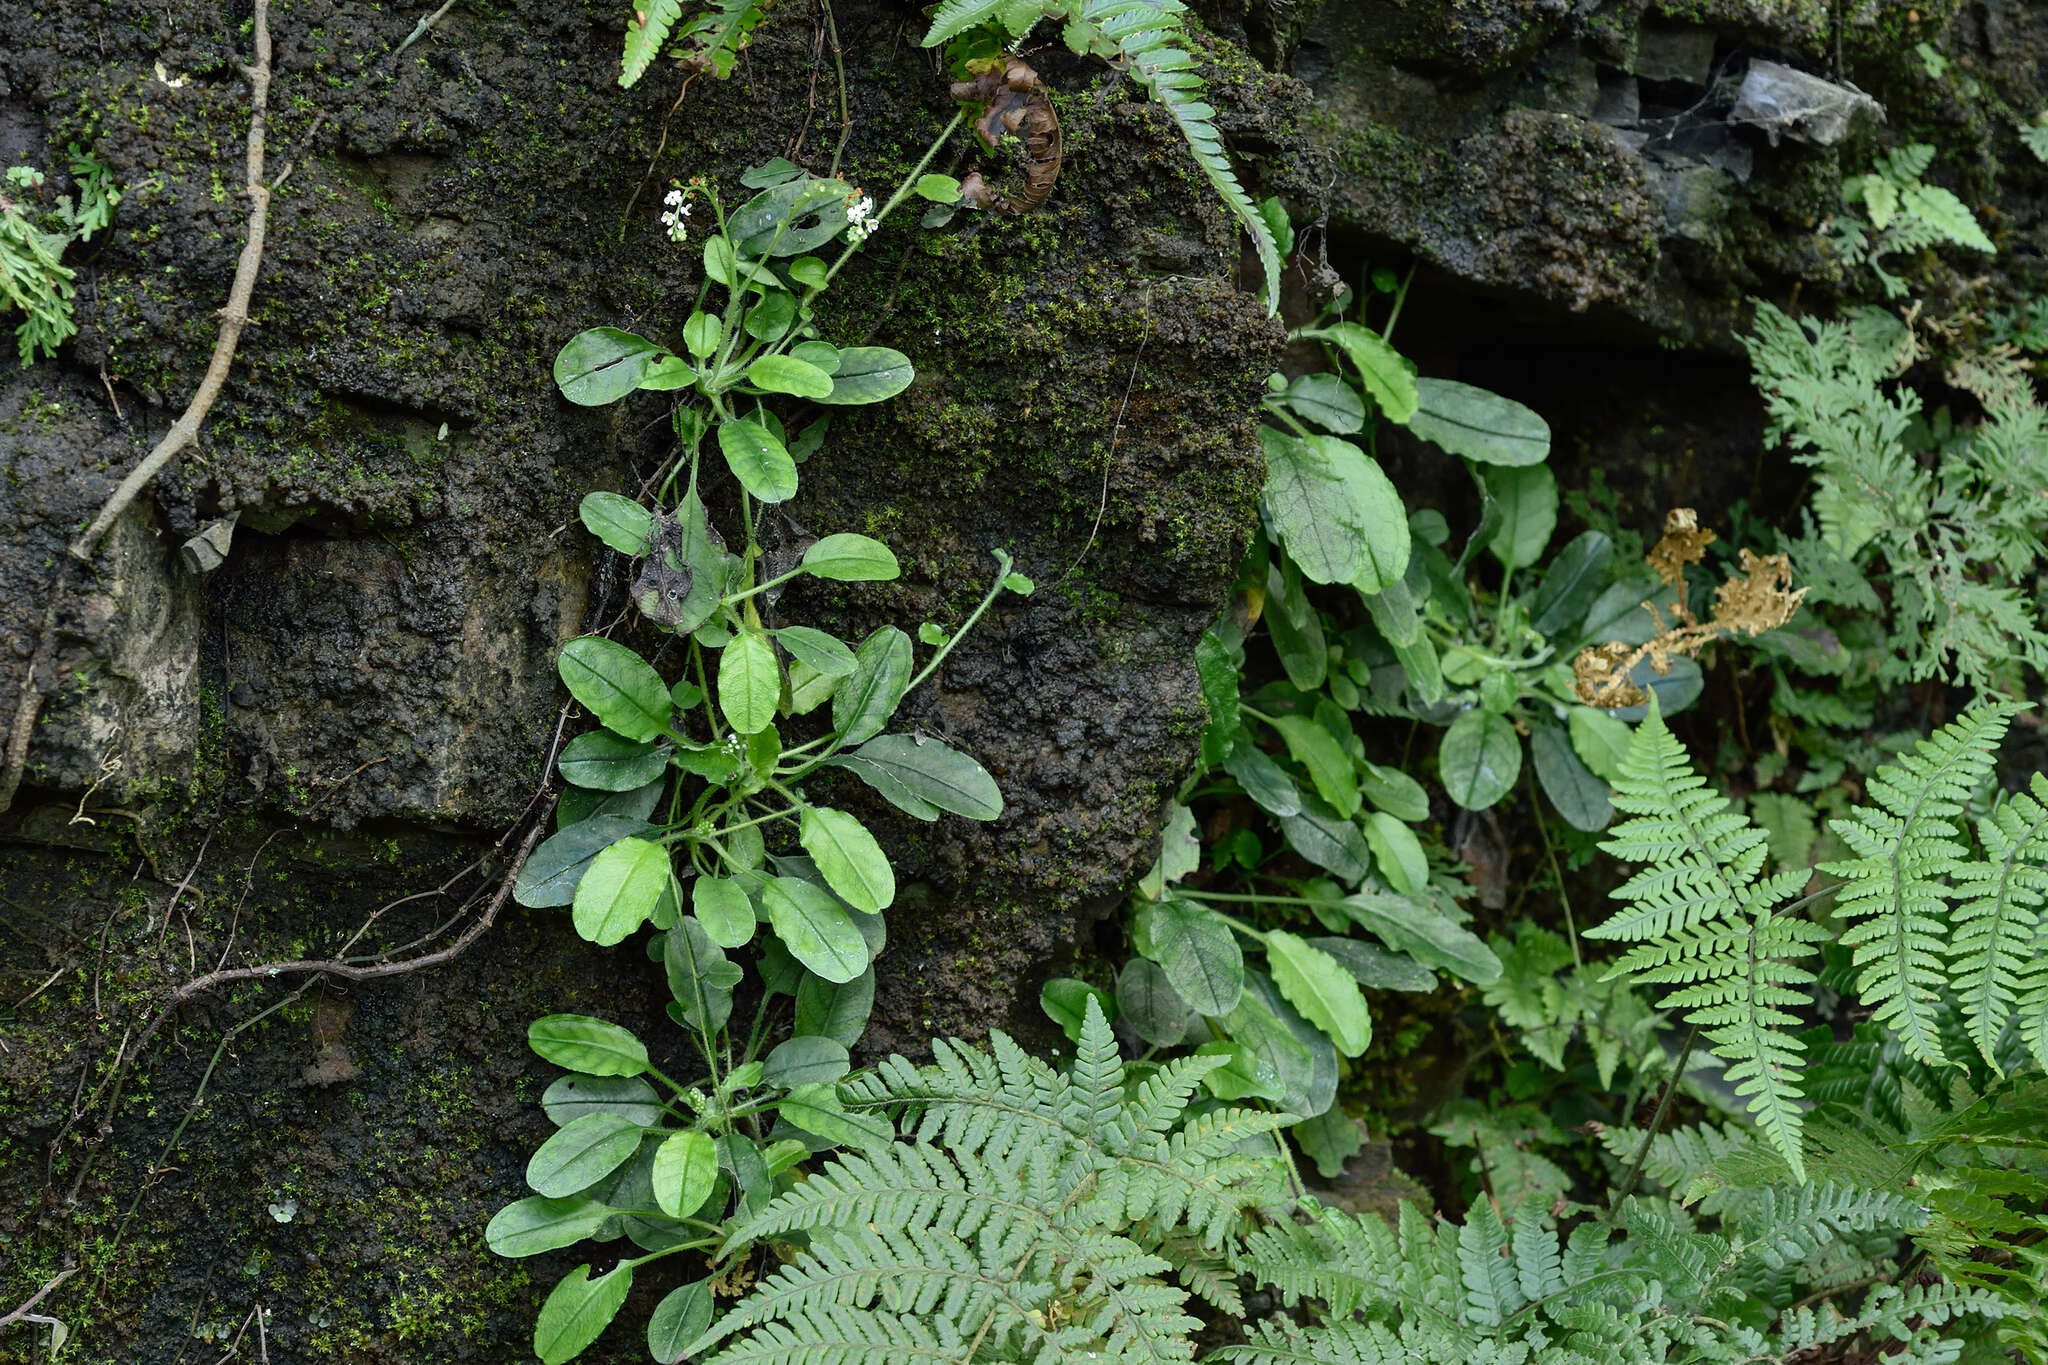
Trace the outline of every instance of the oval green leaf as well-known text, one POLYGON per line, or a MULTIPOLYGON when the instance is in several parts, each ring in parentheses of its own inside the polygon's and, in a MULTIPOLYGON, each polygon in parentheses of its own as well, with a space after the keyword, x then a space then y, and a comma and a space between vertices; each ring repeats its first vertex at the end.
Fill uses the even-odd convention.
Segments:
POLYGON ((891 718, 901 700, 911 672, 912 646, 908 636, 893 626, 883 626, 868 637, 856 651, 856 669, 834 695, 832 709, 833 725, 845 744, 859 744, 879 734, 891 718))
POLYGON ((1521 744, 1513 725, 1503 717, 1477 708, 1462 713, 1444 734, 1439 753, 1440 777, 1450 797, 1463 809, 1478 811, 1493 806, 1510 790, 1520 774, 1521 744))
POLYGON ((537 1019, 528 1028, 529 1046, 543 1059, 573 1071, 594 1076, 635 1076, 647 1071, 648 1055, 641 1041, 624 1027, 587 1016, 557 1013, 537 1019))
POLYGON ((830 1037, 814 1035, 792 1037, 778 1045, 768 1056, 762 1075, 763 1083, 791 1088, 813 1084, 831 1084, 846 1075, 851 1068, 848 1048, 830 1037))
POLYGON ((1281 715, 1272 717, 1272 723, 1281 734, 1291 755, 1306 768, 1317 792, 1344 818, 1355 816, 1361 808, 1361 797, 1352 760, 1336 736, 1311 718, 1295 715, 1281 715))
POLYGON ((1539 783, 1557 810, 1575 828, 1589 833, 1604 830, 1612 817, 1611 795, 1607 783, 1592 773, 1575 752, 1565 730, 1553 724, 1533 724, 1529 737, 1531 754, 1539 783))
POLYGON ((830 892, 802 879, 778 876, 767 879, 759 892, 773 928, 792 956, 820 978, 833 983, 846 983, 859 976, 868 967, 869 955, 866 941, 847 910, 830 892))
POLYGON ((1499 522, 1488 542, 1488 549, 1509 569, 1537 564, 1555 529, 1558 507, 1558 494, 1554 477, 1545 465, 1521 467, 1496 467, 1487 471, 1484 483, 1499 507, 1499 522))
POLYGON ((644 839, 630 837, 616 841, 595 856, 578 885, 572 911, 574 925, 582 937, 601 946, 611 946, 625 939, 650 917, 669 886, 672 877, 668 849, 644 839))
POLYGON ((616 1315, 631 1289, 634 1263, 626 1260, 601 1277, 590 1279, 590 1265, 580 1265, 558 1283, 545 1302, 536 1321, 533 1348, 544 1365, 564 1365, 594 1342, 616 1315))
POLYGON ((781 690, 781 675, 774 648, 766 636, 750 629, 739 634, 721 652, 718 671, 718 702, 722 714, 739 734, 757 734, 773 723, 781 690))
POLYGON ((521 905, 535 908, 572 905, 575 891, 591 860, 601 851, 621 838, 643 834, 650 829, 644 819, 622 814, 598 814, 566 826, 542 843, 530 856, 514 888, 514 899, 521 905))
POLYGON ((1371 396, 1385 417, 1398 424, 1407 424, 1418 409, 1417 383, 1405 360, 1377 333, 1355 323, 1338 323, 1324 329, 1302 329, 1296 336, 1330 341, 1337 347, 1358 371, 1366 393, 1371 396))
POLYGON ((1290 932, 1274 929, 1265 935, 1268 962, 1273 980, 1283 996, 1306 1019, 1329 1036, 1342 1054, 1352 1057, 1360 1056, 1371 1041, 1371 1017, 1357 982, 1340 963, 1290 932))
POLYGON ((688 1348, 710 1325, 714 1311, 711 1276, 679 1287, 665 1296, 657 1306, 648 1323, 647 1342, 650 1355, 660 1365, 676 1365, 685 1358, 688 1348))
POLYGON ((637 389, 649 366, 666 352, 648 339, 616 328, 600 327, 584 331, 569 340, 558 353, 553 368, 554 379, 564 397, 577 405, 596 406, 612 403, 637 389))
POLYGON ((779 644, 796 660, 807 666, 817 675, 828 678, 839 678, 849 676, 857 666, 854 652, 840 640, 824 631, 806 626, 788 626, 771 632, 779 644))
POLYGON ((578 787, 604 792, 625 792, 637 790, 661 776, 668 766, 668 752, 651 742, 628 740, 608 730, 599 730, 576 736, 563 750, 557 764, 563 777, 578 787))
POLYGON ((594 1077, 586 1075, 570 1075, 557 1078, 542 1096, 542 1106, 549 1119, 559 1127, 591 1114, 615 1114, 645 1125, 659 1124, 663 1111, 657 1094, 646 1081, 637 1077, 594 1077))
POLYGON ((1403 894, 1418 894, 1428 883, 1428 863, 1420 842, 1410 828, 1394 816, 1382 811, 1373 811, 1363 825, 1366 840, 1373 852, 1375 861, 1390 885, 1403 894))
POLYGON ((802 360, 789 356, 770 355, 759 358, 748 367, 747 378, 751 384, 764 391, 811 399, 822 399, 832 392, 834 381, 832 375, 802 360))
POLYGON ((1424 378, 1415 380, 1418 408, 1408 424, 1411 431, 1449 452, 1480 463, 1502 466, 1524 466, 1542 463, 1550 453, 1551 435, 1547 421, 1528 407, 1486 390, 1454 381, 1424 378))
POLYGON ((839 367, 832 376, 833 388, 829 395, 818 401, 835 405, 857 405, 883 401, 903 391, 914 377, 914 368, 908 357, 893 349, 882 347, 855 347, 841 350, 839 367))
POLYGON ((829 761, 850 770, 888 797, 891 785, 906 790, 925 804, 975 820, 994 820, 1002 814, 1002 796, 993 778, 971 757, 937 740, 914 735, 890 734, 873 739, 854 752, 829 761))
POLYGON ((525 1257, 568 1246, 593 1236, 614 1212, 601 1201, 574 1196, 560 1198, 528 1197, 502 1208, 490 1221, 486 1229, 486 1243, 495 1254, 510 1258, 525 1257))
POLYGON ((800 565, 806 572, 818 577, 838 581, 891 581, 900 576, 900 567, 896 557, 886 544, 869 537, 853 533, 835 533, 821 538, 806 549, 800 565))
POLYGON ((655 1151, 652 1178, 656 1201, 663 1212, 674 1218, 686 1218, 696 1213, 710 1196, 718 1175, 717 1153, 712 1138, 703 1132, 687 1131, 670 1134, 655 1151))
POLYGON ((894 902, 895 884, 891 864, 873 836, 857 818, 845 812, 825 807, 807 806, 801 811, 799 843, 812 858, 831 890, 857 910, 875 914, 894 902))
POLYGON ((1199 1014, 1219 1018, 1235 1008, 1242 993, 1244 977, 1243 955, 1231 929, 1213 910, 1184 900, 1165 900, 1144 907, 1139 913, 1138 942, 1143 955, 1160 964, 1177 995, 1199 1014))
POLYGON ((593 635, 573 640, 565 645, 557 661, 558 672, 573 697, 609 729, 630 740, 649 741, 665 731, 671 715, 671 695, 656 670, 630 648, 593 635))
POLYGON ((1180 1044, 1195 1013, 1175 990, 1163 967, 1144 957, 1132 957, 1118 975, 1116 990, 1117 1011, 1147 1044, 1157 1047, 1169 1047, 1180 1044))
POLYGON ((643 555, 655 524, 653 513, 637 502, 617 493, 598 491, 585 495, 579 506, 579 518, 590 532, 611 548, 632 557, 643 555))
POLYGON ((634 1156, 645 1130, 639 1124, 617 1114, 592 1114, 575 1120, 557 1131, 533 1155, 526 1170, 526 1181, 537 1193, 554 1199, 573 1195, 598 1181, 634 1156))
POLYGON ((718 428, 718 443, 728 466, 746 491, 762 502, 780 503, 793 496, 799 487, 796 466, 782 442, 764 426, 749 419, 735 419, 721 423, 718 428))
POLYGON ((692 886, 693 911, 706 936, 721 948, 736 948, 751 941, 758 921, 751 901, 740 881, 699 875, 692 886))

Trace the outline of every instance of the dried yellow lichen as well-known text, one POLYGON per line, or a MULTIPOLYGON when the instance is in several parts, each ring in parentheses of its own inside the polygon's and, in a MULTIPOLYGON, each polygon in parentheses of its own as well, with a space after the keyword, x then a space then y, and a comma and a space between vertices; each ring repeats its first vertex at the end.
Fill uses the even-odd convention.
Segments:
POLYGON ((1716 588, 1712 619, 1701 623, 1687 605, 1686 566, 1701 562, 1714 534, 1699 528, 1695 510, 1683 507, 1669 512, 1663 536, 1645 560, 1662 582, 1676 590, 1673 617, 1669 624, 1651 601, 1642 603, 1656 621, 1657 635, 1639 647, 1610 642, 1585 648, 1573 661, 1575 691, 1588 706, 1621 707, 1645 703, 1648 692, 1630 680, 1632 672, 1646 658, 1658 674, 1668 673, 1673 657, 1694 657, 1709 643, 1725 635, 1753 636, 1789 623, 1807 590, 1792 590, 1789 558, 1782 554, 1759 556, 1745 547, 1739 553, 1740 573, 1716 588))

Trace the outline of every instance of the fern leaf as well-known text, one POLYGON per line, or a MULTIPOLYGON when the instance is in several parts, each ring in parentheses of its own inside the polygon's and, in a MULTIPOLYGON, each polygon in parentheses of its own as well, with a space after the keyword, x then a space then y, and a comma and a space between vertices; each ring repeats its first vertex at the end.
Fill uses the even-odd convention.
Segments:
POLYGON ((1766 836, 1704 783, 1654 705, 1625 750, 1614 801, 1636 817, 1618 826, 1602 848, 1652 865, 1612 893, 1630 906, 1587 932, 1589 937, 1628 939, 1639 944, 1606 974, 1679 986, 1660 1001, 1700 1029, 1764 1134, 1802 1182, 1800 1072, 1803 1046, 1794 1034, 1813 974, 1794 964, 1828 936, 1815 925, 1774 915, 1773 908, 1807 879, 1801 871, 1758 880, 1767 847, 1766 836))
MULTIPOLYGON (((968 30, 1003 22, 1018 9, 1013 0, 946 0, 935 12, 922 44, 928 48, 940 45, 968 30)), ((1012 29, 1010 35, 1013 39, 1023 37, 1031 25, 1027 23, 1022 30, 1012 29)), ((1038 16, 1035 5, 1031 17, 1034 22, 1038 16)))
POLYGON ((1484 1328, 1497 1328, 1525 1304, 1510 1253, 1510 1239, 1490 1199, 1477 1200, 1459 1234, 1459 1262, 1466 1293, 1465 1318, 1484 1328))
POLYGON ((1942 187, 1915 183, 1905 187, 1900 194, 1900 208, 1919 221, 1945 241, 1982 252, 1995 254, 1996 249, 1973 214, 1954 193, 1942 187))
POLYGON ((1816 1182, 1792 1188, 1766 1188, 1744 1206, 1737 1224, 1749 1242, 1744 1251, 1772 1270, 1803 1263, 1837 1235, 1881 1229, 1911 1230, 1927 1223, 1927 1209, 1900 1195, 1830 1182, 1816 1182))
POLYGON ((658 55, 673 26, 681 16, 681 0, 639 0, 645 6, 637 9, 626 30, 619 85, 628 89, 638 81, 658 55))
POLYGON ((1955 872, 1957 899, 1949 967, 1969 1035, 1985 1060, 1998 1070, 1997 1045, 2017 1002, 2021 1005, 2022 1032, 2041 1067, 2048 1064, 2048 973, 2034 947, 2048 890, 2048 776, 2035 773, 2031 793, 2017 793, 1978 822, 1979 841, 1989 859, 1966 863, 1955 872))
POLYGON ((1829 825, 1857 857, 1821 864, 1821 870, 1847 882, 1837 904, 1838 917, 1857 922, 1841 936, 1858 969, 1857 992, 1879 1022, 1897 1032, 1909 1055, 1936 1067, 1948 1064, 1939 1033, 1940 988, 1948 981, 1942 961, 1948 888, 1944 879, 1964 866, 1965 848, 1955 821, 1990 772, 1998 743, 2019 707, 2006 701, 1977 706, 1877 772, 1867 785, 1870 802, 1829 825))
POLYGON ((1206 1358, 1229 1365, 1409 1365, 1418 1357, 1385 1326, 1377 1323, 1336 1322, 1318 1331, 1306 1331, 1291 1322, 1266 1320, 1256 1322, 1253 1344, 1226 1348, 1206 1358))

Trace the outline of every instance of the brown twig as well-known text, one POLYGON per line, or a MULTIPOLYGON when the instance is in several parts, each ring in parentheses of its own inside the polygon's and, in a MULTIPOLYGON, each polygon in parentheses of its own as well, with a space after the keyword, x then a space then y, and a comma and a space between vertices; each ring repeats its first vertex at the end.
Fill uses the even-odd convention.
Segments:
MULTIPOLYGON (((254 0, 255 67, 245 69, 251 84, 251 113, 246 152, 247 192, 251 200, 248 234, 208 368, 185 412, 106 502, 91 523, 68 547, 70 559, 87 563, 110 527, 168 462, 193 441, 226 380, 242 332, 262 256, 271 188, 262 182, 272 50, 267 21, 267 0, 254 0)), ((9 809, 25 768, 30 735, 45 697, 37 679, 50 666, 58 608, 72 584, 71 563, 64 564, 52 586, 36 648, 18 694, 0 778, 0 813, 9 809)))
POLYGON ((0 1318, 0 1330, 21 1322, 53 1327, 61 1326, 58 1320, 49 1316, 32 1312, 37 1304, 77 1272, 78 1266, 68 1266, 44 1284, 26 1301, 0 1318))
POLYGON ((241 334, 249 319, 248 312, 263 254, 271 189, 263 180, 268 91, 271 78, 272 47, 267 21, 268 0, 254 0, 255 66, 244 69, 251 85, 251 113, 246 150, 246 192, 251 202, 247 235, 208 368, 185 412, 107 501, 87 529, 68 547, 72 558, 88 562, 103 535, 165 465, 196 439, 198 432, 227 379, 241 334))

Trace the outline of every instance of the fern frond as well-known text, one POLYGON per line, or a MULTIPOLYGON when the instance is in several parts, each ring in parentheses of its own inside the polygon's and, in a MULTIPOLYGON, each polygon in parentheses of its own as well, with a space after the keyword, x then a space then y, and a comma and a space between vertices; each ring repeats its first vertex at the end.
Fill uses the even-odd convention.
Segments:
POLYGON ((1337 1322, 1319 1331, 1306 1331, 1290 1321, 1261 1320, 1254 1325, 1253 1343, 1224 1349, 1207 1358, 1228 1365, 1409 1365, 1418 1357, 1382 1323, 1337 1322))
POLYGON ((1183 1281, 1213 1303, 1243 1309, 1230 1271, 1249 1209, 1275 1203, 1283 1165, 1255 1145, 1292 1117, 1221 1107, 1183 1118, 1206 1064, 1165 1066, 1127 1095, 1123 1063, 1100 1003, 1090 1000, 1072 1070, 1062 1075, 997 1032, 989 1056, 955 1040, 938 1042, 933 1064, 921 1068, 897 1057, 845 1089, 852 1105, 916 1118, 898 1129, 912 1135, 883 1148, 845 1152, 732 1231, 726 1252, 767 1239, 808 1240, 808 1246, 761 1284, 688 1351, 729 1342, 718 1362, 781 1360, 805 1331, 823 1330, 819 1359, 880 1360, 902 1343, 909 1361, 930 1345, 957 1365, 983 1360, 1147 1365, 1191 1359, 1197 1321, 1186 1313, 1189 1291, 1162 1278, 1179 1264, 1183 1281))
POLYGON ((2024 1037, 2038 1064, 2048 1070, 2048 966, 2035 948, 2044 900, 2048 900, 2048 776, 2035 773, 2031 792, 2017 792, 1978 822, 1979 841, 1989 860, 1968 861, 1955 872, 1954 937, 1949 945, 1950 971, 1969 1035, 1985 1060, 1998 1069, 1997 1045, 2017 1004, 2024 1037))
POLYGON ((1908 1231, 1926 1224, 1927 1209, 1900 1195, 1830 1182, 1815 1182, 1799 1186, 1766 1188, 1745 1203, 1735 1223, 1747 1241, 1742 1253, 1772 1270, 1803 1263, 1837 1235, 1881 1229, 1908 1231))
POLYGON ((934 13, 922 45, 929 48, 942 44, 970 29, 1000 24, 1012 41, 1022 38, 1044 13, 1054 12, 1055 5, 1041 5, 1032 0, 1020 5, 1018 0, 945 0, 934 13))
POLYGON ((1898 1034, 1909 1055, 1935 1066, 1948 1064, 1939 1033, 1939 992, 1948 980, 1943 964, 1946 905, 1951 892, 1944 878, 1962 868, 1968 851, 1955 820, 1990 773, 1999 741, 2019 707, 2009 702, 1992 702, 1975 707, 1876 773, 1868 783, 1869 804, 1829 824, 1857 857, 1820 864, 1821 870, 1848 883, 1837 902, 1836 915, 1857 922, 1841 937, 1859 971, 1856 990, 1875 1018, 1898 1034))
POLYGON ((1629 906, 1587 932, 1589 937, 1630 940, 1638 943, 1606 975, 1680 986, 1662 998, 1661 1007, 1686 1011, 1684 1019, 1700 1029, 1764 1134, 1802 1182, 1800 1073, 1804 1046, 1793 1033, 1814 974, 1797 965, 1827 933, 1806 921, 1774 915, 1773 907, 1803 886, 1807 874, 1798 870, 1760 879, 1768 837, 1704 782, 1654 705, 1624 751, 1614 804, 1637 817, 1621 824, 1602 845, 1608 853, 1651 864, 1612 894, 1629 906))
POLYGON ((1761 870, 1767 853, 1768 837, 1695 772, 1689 756, 1654 708, 1639 726, 1624 754, 1613 800, 1617 808, 1635 817, 1611 829, 1601 848, 1613 856, 1649 865, 1612 894, 1629 907, 1587 931, 1588 937, 1640 941, 1738 914, 1761 870))
POLYGON ((628 89, 637 82, 657 57, 673 26, 681 18, 682 0, 644 0, 627 26, 619 85, 628 89))

